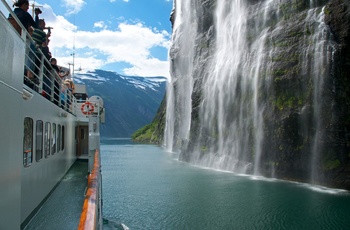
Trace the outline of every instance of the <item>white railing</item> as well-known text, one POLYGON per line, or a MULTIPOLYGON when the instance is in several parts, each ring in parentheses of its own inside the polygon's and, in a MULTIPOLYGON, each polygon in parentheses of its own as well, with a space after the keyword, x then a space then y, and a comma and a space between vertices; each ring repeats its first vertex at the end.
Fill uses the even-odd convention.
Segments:
MULTIPOLYGON (((62 80, 55 69, 53 69, 49 60, 45 56, 40 48, 41 46, 37 45, 30 35, 26 30, 5 0, 1 0, 0 10, 3 18, 7 18, 10 14, 18 25, 15 25, 21 29, 19 31, 12 27, 17 34, 23 41, 25 45, 24 68, 23 76, 24 82, 24 89, 32 93, 40 94, 53 103, 65 110, 73 114, 75 114, 76 109, 74 107, 76 100, 71 91, 64 85, 62 80)), ((11 26, 10 21, 7 23, 11 26)))

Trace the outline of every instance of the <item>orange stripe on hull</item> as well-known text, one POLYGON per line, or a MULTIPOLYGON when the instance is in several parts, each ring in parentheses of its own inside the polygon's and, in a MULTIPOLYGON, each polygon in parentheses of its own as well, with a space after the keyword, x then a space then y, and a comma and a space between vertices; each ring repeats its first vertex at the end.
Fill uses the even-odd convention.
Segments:
POLYGON ((98 211, 99 205, 99 177, 100 167, 99 156, 99 152, 100 151, 96 150, 94 160, 94 164, 93 168, 92 173, 89 174, 88 181, 88 187, 83 206, 82 212, 78 229, 81 230, 94 230, 98 228, 98 224, 99 216, 98 217, 99 209, 98 211))

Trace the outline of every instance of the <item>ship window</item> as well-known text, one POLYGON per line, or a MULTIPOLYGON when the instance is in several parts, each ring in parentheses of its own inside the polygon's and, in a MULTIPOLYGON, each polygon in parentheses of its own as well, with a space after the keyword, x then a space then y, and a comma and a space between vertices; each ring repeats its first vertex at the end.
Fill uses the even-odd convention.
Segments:
POLYGON ((51 151, 52 155, 56 153, 56 125, 54 122, 52 125, 52 133, 51 140, 52 138, 51 145, 51 151))
POLYGON ((23 148, 23 163, 24 167, 28 167, 32 164, 33 144, 33 119, 29 118, 30 117, 25 117, 24 120, 24 129, 23 148))
POLYGON ((45 125, 44 143, 44 153, 46 158, 50 155, 51 143, 50 145, 51 139, 51 124, 48 122, 46 122, 45 125))
POLYGON ((43 121, 38 120, 36 123, 36 160, 37 162, 41 160, 43 156, 43 121))
POLYGON ((57 136, 57 151, 59 152, 61 149, 61 125, 58 124, 57 127, 57 133, 58 131, 57 136))
POLYGON ((80 102, 85 102, 87 98, 87 95, 84 93, 74 93, 74 95, 77 100, 77 102, 82 103, 80 102))
POLYGON ((65 145, 64 139, 65 141, 65 128, 66 127, 62 126, 62 150, 64 150, 64 146, 65 148, 64 144, 65 145))

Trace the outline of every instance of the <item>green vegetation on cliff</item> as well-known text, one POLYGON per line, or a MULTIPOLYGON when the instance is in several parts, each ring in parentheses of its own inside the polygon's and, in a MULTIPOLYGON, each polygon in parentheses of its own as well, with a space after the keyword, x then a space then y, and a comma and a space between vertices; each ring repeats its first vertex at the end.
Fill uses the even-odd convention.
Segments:
POLYGON ((158 123, 151 123, 141 128, 135 132, 132 136, 133 141, 143 143, 158 143, 158 135, 155 135, 156 130, 158 125, 158 123))
POLYGON ((157 113, 151 124, 149 124, 141 128, 131 135, 133 141, 143 143, 158 144, 158 145, 162 143, 164 130, 165 128, 165 118, 166 98, 164 97, 162 102, 161 103, 157 113))

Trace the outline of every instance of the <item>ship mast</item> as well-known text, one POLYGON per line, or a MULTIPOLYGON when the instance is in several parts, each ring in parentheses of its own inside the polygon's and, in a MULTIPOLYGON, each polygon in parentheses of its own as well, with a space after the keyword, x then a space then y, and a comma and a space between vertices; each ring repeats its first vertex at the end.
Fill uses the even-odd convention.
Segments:
POLYGON ((74 77, 74 73, 75 69, 74 70, 75 64, 75 48, 73 45, 73 53, 71 55, 73 60, 72 63, 68 63, 69 67, 69 70, 71 65, 72 67, 72 73, 71 77, 73 81, 74 77))
POLYGON ((74 21, 73 25, 74 23, 73 39, 73 53, 71 55, 73 60, 72 63, 68 63, 69 65, 69 69, 72 64, 72 77, 71 75, 72 80, 74 79, 75 65, 75 35, 76 31, 75 26, 75 14, 73 19, 74 21))

